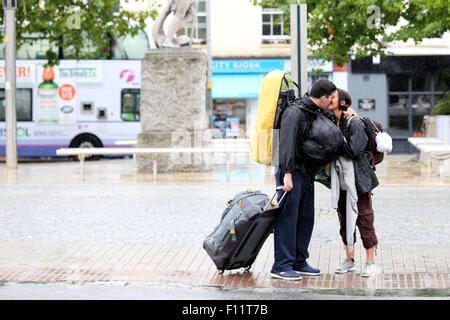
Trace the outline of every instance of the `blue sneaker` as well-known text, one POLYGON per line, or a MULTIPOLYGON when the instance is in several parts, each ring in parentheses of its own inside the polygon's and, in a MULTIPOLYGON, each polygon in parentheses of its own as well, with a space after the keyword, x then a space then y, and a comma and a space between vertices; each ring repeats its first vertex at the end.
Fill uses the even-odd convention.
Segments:
POLYGON ((276 278, 286 280, 301 280, 302 278, 302 276, 293 270, 285 271, 276 271, 272 269, 272 270, 270 273, 270 275, 274 278, 276 278))
POLYGON ((305 275, 315 276, 320 275, 320 270, 312 267, 307 264, 306 265, 300 268, 294 268, 295 272, 305 275))

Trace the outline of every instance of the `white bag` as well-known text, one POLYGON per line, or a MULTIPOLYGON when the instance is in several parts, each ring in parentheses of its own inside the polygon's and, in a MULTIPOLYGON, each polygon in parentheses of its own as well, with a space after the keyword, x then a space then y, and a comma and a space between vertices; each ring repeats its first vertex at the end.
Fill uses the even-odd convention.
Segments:
POLYGON ((377 147, 376 147, 379 152, 385 152, 389 153, 391 152, 393 147, 392 144, 392 139, 389 134, 388 134, 385 132, 379 132, 376 136, 375 140, 376 142, 377 147))

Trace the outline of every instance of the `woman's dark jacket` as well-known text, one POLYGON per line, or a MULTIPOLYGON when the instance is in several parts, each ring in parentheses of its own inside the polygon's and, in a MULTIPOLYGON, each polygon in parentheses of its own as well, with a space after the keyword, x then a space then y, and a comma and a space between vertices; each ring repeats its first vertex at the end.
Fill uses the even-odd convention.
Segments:
POLYGON ((364 122, 359 117, 353 117, 348 125, 348 120, 347 120, 342 116, 340 120, 340 128, 343 132, 347 142, 343 144, 343 156, 349 159, 353 159, 355 174, 355 182, 358 195, 366 193, 372 190, 380 184, 375 173, 370 164, 369 158, 370 156, 365 151, 368 141, 368 137, 364 130, 365 126, 364 122))

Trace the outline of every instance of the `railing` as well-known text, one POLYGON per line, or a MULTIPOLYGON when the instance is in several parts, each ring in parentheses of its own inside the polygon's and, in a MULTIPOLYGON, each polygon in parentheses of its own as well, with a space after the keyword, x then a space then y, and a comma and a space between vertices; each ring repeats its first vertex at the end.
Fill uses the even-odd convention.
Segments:
MULTIPOLYGON (((230 181, 230 176, 231 154, 236 153, 249 153, 249 149, 238 149, 234 150, 226 148, 138 148, 133 148, 61 148, 56 151, 56 155, 61 156, 78 156, 80 163, 80 176, 81 180, 84 180, 84 166, 85 158, 94 155, 119 155, 132 154, 135 159, 137 154, 152 154, 153 162, 153 179, 155 183, 157 180, 157 154, 178 153, 226 153, 226 178, 227 182, 230 181)), ((126 143, 129 145, 132 143, 126 143)))

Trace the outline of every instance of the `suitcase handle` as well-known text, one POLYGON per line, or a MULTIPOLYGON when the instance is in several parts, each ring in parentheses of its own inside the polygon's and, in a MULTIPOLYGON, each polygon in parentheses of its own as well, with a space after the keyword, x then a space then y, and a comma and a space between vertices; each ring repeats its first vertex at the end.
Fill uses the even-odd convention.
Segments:
MULTIPOLYGON (((264 211, 266 210, 269 205, 269 203, 270 205, 277 194, 279 190, 283 190, 284 186, 285 185, 281 185, 276 187, 276 190, 274 194, 267 204, 266 205, 263 210, 264 211)), ((286 195, 287 193, 287 191, 285 191, 280 200, 276 205, 276 207, 279 207, 280 204, 286 195)))

